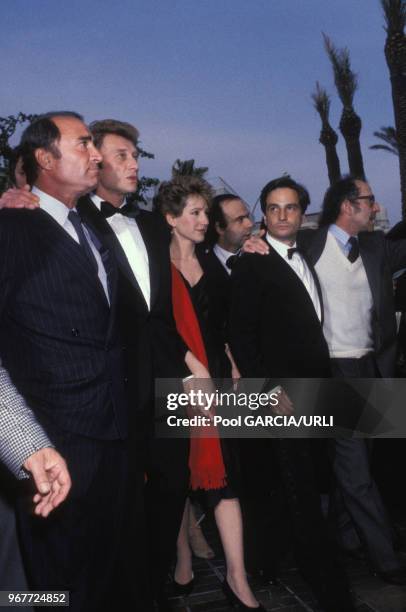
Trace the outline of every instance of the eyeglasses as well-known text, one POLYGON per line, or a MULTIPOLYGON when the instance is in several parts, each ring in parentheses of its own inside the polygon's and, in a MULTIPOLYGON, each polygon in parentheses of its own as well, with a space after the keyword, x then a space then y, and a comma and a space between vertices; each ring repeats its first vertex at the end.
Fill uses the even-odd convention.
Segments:
POLYGON ((359 200, 366 200, 371 208, 375 203, 376 202, 375 197, 372 193, 371 195, 359 196, 351 200, 351 202, 355 202, 359 200))

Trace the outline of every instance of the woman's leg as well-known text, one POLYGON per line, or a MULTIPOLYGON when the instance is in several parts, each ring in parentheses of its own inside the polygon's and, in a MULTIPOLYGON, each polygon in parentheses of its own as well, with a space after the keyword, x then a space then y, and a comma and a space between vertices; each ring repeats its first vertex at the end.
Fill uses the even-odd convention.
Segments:
POLYGON ((177 558, 174 576, 175 581, 179 584, 183 585, 191 581, 193 577, 192 564, 192 554, 189 542, 189 536, 188 532, 190 504, 189 498, 186 501, 183 517, 177 541, 177 558))
POLYGON ((223 499, 216 507, 214 512, 225 555, 227 568, 227 581, 230 587, 244 604, 253 608, 259 605, 247 581, 244 562, 242 517, 239 500, 235 499, 223 499))

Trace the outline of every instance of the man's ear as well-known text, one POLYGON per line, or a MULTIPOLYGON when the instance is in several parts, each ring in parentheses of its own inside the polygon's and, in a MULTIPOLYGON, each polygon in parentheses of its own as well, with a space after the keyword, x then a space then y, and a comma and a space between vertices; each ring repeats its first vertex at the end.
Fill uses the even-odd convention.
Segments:
POLYGON ((340 210, 340 214, 346 215, 347 216, 351 216, 354 212, 354 207, 351 202, 347 199, 346 199, 341 203, 340 210))
POLYGON ((54 159, 55 159, 51 152, 42 148, 38 148, 40 149, 36 149, 34 154, 37 162, 41 169, 45 170, 49 170, 52 168, 54 159))

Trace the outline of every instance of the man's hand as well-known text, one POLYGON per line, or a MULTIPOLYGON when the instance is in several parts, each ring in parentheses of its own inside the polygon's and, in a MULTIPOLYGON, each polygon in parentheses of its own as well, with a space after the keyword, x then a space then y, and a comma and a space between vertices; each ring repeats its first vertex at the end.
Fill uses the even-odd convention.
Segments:
POLYGON ((71 487, 71 481, 67 466, 65 461, 59 453, 52 447, 46 447, 32 454, 25 462, 22 466, 32 475, 37 491, 33 499, 35 506, 35 514, 47 517, 51 511, 65 500, 71 487))
POLYGON ((269 252, 269 246, 263 241, 261 237, 265 235, 265 229, 261 229, 258 234, 251 235, 243 244, 242 249, 241 249, 243 253, 255 253, 263 255, 267 255, 269 252))
POLYGON ((12 188, 3 193, 0 199, 0 208, 22 208, 35 209, 39 208, 39 198, 35 194, 31 193, 29 185, 26 185, 22 188, 12 188))

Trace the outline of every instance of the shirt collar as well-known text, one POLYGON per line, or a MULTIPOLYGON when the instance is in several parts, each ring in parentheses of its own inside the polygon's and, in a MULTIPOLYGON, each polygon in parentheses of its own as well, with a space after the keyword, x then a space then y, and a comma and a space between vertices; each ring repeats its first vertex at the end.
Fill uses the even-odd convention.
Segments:
POLYGON ((62 226, 64 225, 67 219, 70 209, 62 202, 58 200, 52 196, 42 191, 38 187, 34 186, 31 192, 38 196, 40 200, 40 207, 62 226))
POLYGON ((276 250, 279 255, 285 259, 288 259, 287 251, 291 248, 296 248, 296 240, 294 244, 290 246, 272 237, 268 232, 266 235, 266 239, 269 244, 276 250))
MULTIPOLYGON (((95 193, 91 193, 90 196, 90 198, 95 205, 98 209, 99 211, 101 208, 101 203, 105 201, 104 199, 99 196, 95 193)), ((126 203, 126 198, 125 198, 122 204, 119 208, 123 207, 126 203)))
POLYGON ((331 224, 328 230, 336 239, 342 246, 346 246, 351 236, 350 234, 349 234, 344 230, 340 227, 335 224, 331 224))
POLYGON ((231 270, 227 265, 227 261, 231 256, 235 256, 238 254, 236 253, 230 252, 226 250, 221 247, 216 243, 213 248, 213 251, 228 274, 231 274, 231 270))

